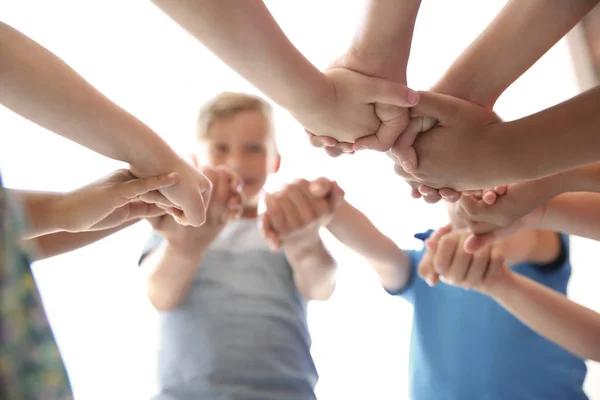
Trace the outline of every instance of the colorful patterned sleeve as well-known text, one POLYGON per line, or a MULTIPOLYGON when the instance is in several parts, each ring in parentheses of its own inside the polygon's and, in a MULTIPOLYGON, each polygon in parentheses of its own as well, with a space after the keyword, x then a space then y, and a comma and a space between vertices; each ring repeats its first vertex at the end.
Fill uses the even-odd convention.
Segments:
POLYGON ((47 400, 65 400, 73 398, 68 377, 58 348, 44 309, 41 298, 30 267, 30 260, 19 244, 19 232, 23 225, 23 219, 18 206, 3 187, 0 176, 0 257, 2 261, 0 265, 0 399, 47 400))

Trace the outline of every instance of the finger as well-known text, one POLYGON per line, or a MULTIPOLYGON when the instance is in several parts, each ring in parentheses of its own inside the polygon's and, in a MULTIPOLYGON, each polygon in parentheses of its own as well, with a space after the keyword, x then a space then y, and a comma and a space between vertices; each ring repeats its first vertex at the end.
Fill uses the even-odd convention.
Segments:
POLYGON ((263 213, 259 221, 259 224, 262 230, 263 235, 269 246, 273 251, 279 249, 281 245, 278 234, 273 228, 271 224, 267 213, 263 213))
POLYGON ((234 184, 234 178, 231 172, 223 167, 216 168, 216 174, 213 183, 213 191, 211 205, 217 204, 221 206, 225 206, 232 192, 232 188, 234 184))
POLYGON ((414 199, 418 199, 422 197, 422 196, 418 190, 418 189, 413 188, 412 190, 411 188, 411 195, 414 199))
POLYGON ((290 204, 294 207, 295 214, 298 218, 299 224, 298 228, 305 226, 317 219, 318 215, 316 212, 314 203, 320 202, 325 204, 326 207, 327 203, 323 200, 312 196, 308 190, 308 185, 291 185, 288 189, 288 196, 290 204))
POLYGON ((430 286, 435 286, 439 280, 437 274, 434 269, 433 265, 432 256, 431 252, 427 251, 420 262, 417 270, 420 277, 430 286))
POLYGON ((490 205, 496 204, 495 203, 497 199, 497 195, 496 192, 490 189, 491 190, 485 190, 483 191, 482 200, 485 204, 490 205))
POLYGON ((129 204, 129 213, 128 217, 126 221, 139 218, 150 218, 160 216, 166 214, 166 210, 158 207, 152 204, 147 204, 143 202, 133 202, 129 204))
MULTIPOLYGON (((353 145, 353 150, 356 151, 366 150, 367 149, 379 151, 386 151, 390 149, 391 145, 387 145, 386 141, 389 141, 389 137, 383 137, 386 142, 382 141, 382 137, 379 136, 381 131, 381 125, 379 129, 375 134, 367 136, 357 139, 353 145)), ((384 130, 383 135, 389 135, 389 132, 385 131, 384 130)))
POLYGON ((418 134, 422 132, 422 117, 415 118, 410 118, 407 126, 397 139, 391 149, 391 154, 394 156, 395 162, 399 163, 406 172, 412 172, 418 165, 418 161, 416 151, 413 146, 418 134))
POLYGON ((501 196, 506 194, 507 190, 507 185, 502 185, 504 186, 498 186, 493 189, 496 194, 501 196))
POLYGON ((435 231, 430 237, 429 236, 428 242, 433 242, 437 243, 442 237, 451 232, 452 232, 453 228, 452 224, 449 223, 435 231))
POLYGON ((465 277, 462 284, 463 288, 467 289, 471 289, 479 286, 482 282, 488 268, 490 259, 490 247, 487 247, 473 254, 471 264, 469 268, 468 273, 465 277))
POLYGON ((324 198, 330 195, 334 187, 334 183, 328 179, 323 177, 321 177, 308 183, 308 186, 310 194, 319 198, 324 198))
POLYGON ((478 200, 475 196, 470 195, 466 195, 461 197, 461 201, 460 206, 463 211, 472 219, 476 219, 479 222, 490 222, 481 219, 481 212, 486 206, 482 201, 478 200))
POLYGON ((448 202, 453 203, 457 202, 461 197, 461 193, 454 190, 455 189, 447 188, 440 188, 438 192, 443 199, 448 202))
POLYGON ((379 78, 365 76, 366 79, 362 82, 362 85, 357 85, 357 90, 361 91, 362 96, 366 103, 379 103, 387 105, 392 105, 402 107, 410 107, 416 105, 419 101, 419 93, 398 82, 391 81, 379 78))
POLYGON ((162 208, 168 208, 176 206, 162 194, 158 191, 151 191, 141 195, 137 197, 138 200, 150 204, 154 204, 162 208))
POLYGON ((461 285, 466 277, 469 271, 473 255, 464 251, 463 247, 464 237, 462 234, 457 241, 453 258, 449 268, 447 272, 443 274, 449 283, 455 285, 461 285))
POLYGON ((342 204, 343 201, 345 196, 345 191, 336 183, 338 182, 333 181, 333 188, 329 195, 331 207, 335 208, 342 204))
POLYGON ((290 194, 294 191, 293 187, 289 187, 280 192, 273 195, 277 198, 279 207, 281 208, 284 221, 285 225, 288 227, 288 231, 284 231, 280 232, 281 234, 288 233, 294 231, 298 229, 302 226, 302 219, 298 211, 290 199, 290 194))
POLYGON ((337 140, 331 137, 325 136, 318 136, 311 132, 307 130, 304 131, 308 134, 308 135, 312 146, 317 147, 332 147, 336 145, 337 144, 337 140))
POLYGON ((420 185, 418 189, 420 193, 424 196, 430 196, 437 195, 439 194, 439 190, 426 185, 420 185))
POLYGON ((162 175, 143 178, 130 180, 126 182, 121 182, 113 184, 117 194, 118 194, 124 198, 118 201, 123 205, 127 203, 127 201, 134 199, 143 194, 151 191, 172 186, 176 184, 179 180, 179 176, 176 172, 162 175))
POLYGON ((424 201, 428 204, 435 204, 439 202, 442 199, 440 195, 438 194, 433 194, 435 195, 423 196, 424 201))
POLYGON ((338 192, 341 192, 343 197, 343 191, 335 183, 330 181, 332 186, 330 190, 324 193, 322 192, 315 196, 314 192, 311 191, 311 187, 310 185, 320 180, 328 180, 325 178, 320 178, 301 187, 304 196, 307 198, 313 213, 317 219, 332 212, 336 204, 334 204, 337 200, 338 192))
POLYGON ((437 246, 437 250, 434 256, 433 260, 434 268, 437 273, 441 275, 445 275, 449 270, 451 266, 457 246, 458 242, 458 237, 455 235, 451 235, 449 236, 445 236, 440 239, 437 246))
POLYGON ((466 101, 450 96, 431 92, 419 91, 420 96, 418 104, 417 104, 411 108, 411 116, 420 116, 431 117, 439 121, 439 125, 446 126, 451 125, 457 122, 460 117, 460 112, 466 105, 470 105, 466 101))
POLYGON ((284 212, 280 204, 280 199, 273 194, 267 194, 265 198, 265 202, 267 207, 267 212, 268 218, 270 225, 276 233, 277 233, 278 237, 290 231, 290 228, 287 226, 285 217, 284 216, 284 212))
POLYGON ((482 278, 482 283, 484 286, 489 279, 493 279, 494 275, 500 272, 500 269, 507 267, 504 265, 505 259, 499 246, 491 246, 490 255, 490 259, 488 267, 485 272, 484 276, 482 278))
POLYGON ((346 154, 341 148, 337 147, 325 147, 325 152, 331 157, 336 158, 342 155, 342 154, 346 154))
POLYGON ((469 253, 473 253, 477 252, 499 239, 496 233, 496 231, 492 231, 484 234, 479 235, 471 234, 467 239, 464 244, 464 250, 469 253))

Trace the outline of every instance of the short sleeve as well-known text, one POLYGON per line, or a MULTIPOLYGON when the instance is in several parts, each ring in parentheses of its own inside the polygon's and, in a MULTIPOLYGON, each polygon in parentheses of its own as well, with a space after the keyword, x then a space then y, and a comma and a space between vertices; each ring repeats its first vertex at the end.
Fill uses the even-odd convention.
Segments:
POLYGON ((558 237, 560 241, 560 250, 558 256, 553 260, 548 263, 544 264, 535 264, 535 267, 543 271, 555 271, 560 269, 569 263, 570 258, 569 245, 569 236, 561 233, 557 233, 558 237))
POLYGON ((418 283, 417 269, 420 262, 422 258, 424 253, 424 249, 419 251, 417 250, 407 250, 406 253, 408 255, 410 264, 410 276, 405 286, 398 290, 392 290, 384 289, 391 295, 400 296, 411 303, 414 303, 414 298, 415 288, 418 283))

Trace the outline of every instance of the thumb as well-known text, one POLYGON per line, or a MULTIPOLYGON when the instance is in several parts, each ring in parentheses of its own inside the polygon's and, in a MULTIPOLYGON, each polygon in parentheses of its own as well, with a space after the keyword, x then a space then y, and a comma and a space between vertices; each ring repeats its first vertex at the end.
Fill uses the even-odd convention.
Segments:
POLYGON ((456 122, 459 117, 460 110, 464 107, 470 105, 470 103, 460 99, 450 96, 437 93, 422 91, 424 92, 419 92, 420 96, 419 103, 411 108, 411 117, 421 116, 422 117, 431 117, 437 120, 442 125, 450 125, 456 122))
POLYGON ((380 78, 368 77, 367 85, 363 88, 364 92, 363 93, 366 100, 370 103, 378 103, 403 107, 411 107, 415 105, 419 102, 419 93, 409 88, 405 85, 400 83, 380 78))
POLYGON ((323 198, 330 194, 334 187, 334 183, 328 179, 323 177, 321 177, 315 180, 314 180, 309 183, 309 190, 312 195, 319 198, 323 198))

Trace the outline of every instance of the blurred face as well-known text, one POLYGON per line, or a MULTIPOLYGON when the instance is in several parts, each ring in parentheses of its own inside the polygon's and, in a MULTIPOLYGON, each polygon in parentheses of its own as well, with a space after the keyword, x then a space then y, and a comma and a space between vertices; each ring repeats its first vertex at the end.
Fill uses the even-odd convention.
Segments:
POLYGON ((216 119, 210 128, 206 142, 207 160, 210 166, 226 165, 241 178, 243 185, 243 191, 249 206, 255 206, 258 201, 258 197, 266 182, 268 175, 278 171, 280 158, 277 152, 271 121, 261 113, 256 111, 243 111, 230 117, 216 119))

